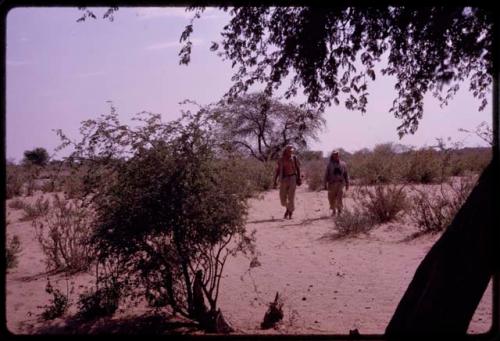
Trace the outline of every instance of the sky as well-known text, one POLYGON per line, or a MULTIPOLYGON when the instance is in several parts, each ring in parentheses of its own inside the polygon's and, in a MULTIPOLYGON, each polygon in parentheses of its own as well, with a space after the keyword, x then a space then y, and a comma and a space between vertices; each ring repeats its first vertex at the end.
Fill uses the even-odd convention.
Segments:
MULTIPOLYGON (((115 105, 122 121, 129 124, 133 114, 143 111, 160 113, 164 121, 180 118, 181 100, 190 99, 204 105, 218 101, 230 87, 233 72, 230 61, 225 61, 209 49, 212 41, 220 41, 222 28, 230 20, 228 14, 213 8, 207 9, 200 20, 195 21, 191 62, 188 66, 179 64, 180 36, 193 14, 179 7, 149 8, 119 8, 113 22, 100 18, 107 8, 93 8, 99 19, 77 22, 83 13, 76 8, 65 7, 35 8, 17 7, 8 12, 6 23, 6 155, 8 160, 21 161, 24 151, 43 146, 56 160, 68 154, 64 150, 54 154, 54 149, 60 142, 53 129, 62 129, 70 138, 78 139, 80 122, 109 112, 109 100, 115 105)), ((343 105, 330 107, 325 111, 326 127, 319 135, 319 140, 310 142, 310 148, 328 153, 333 149, 342 148, 350 152, 388 142, 399 143, 416 147, 436 145, 436 138, 449 138, 466 146, 486 146, 485 142, 473 135, 459 132, 460 128, 472 130, 482 122, 491 122, 491 103, 482 111, 478 110, 480 104, 467 90, 469 84, 463 84, 455 99, 443 109, 431 95, 425 97, 423 118, 416 133, 399 139, 396 128, 401 123, 388 112, 397 93, 393 89, 394 79, 377 73, 377 80, 369 85, 368 111, 364 114, 346 109, 343 105)), ((301 103, 306 98, 300 93, 292 102, 301 103)))

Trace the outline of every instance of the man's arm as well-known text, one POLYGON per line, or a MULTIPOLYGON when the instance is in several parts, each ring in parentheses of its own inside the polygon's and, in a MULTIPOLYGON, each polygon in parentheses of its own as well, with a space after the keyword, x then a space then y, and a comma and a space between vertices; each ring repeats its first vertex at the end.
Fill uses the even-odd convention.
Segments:
POLYGON ((346 185, 346 190, 350 189, 349 188, 349 177, 348 173, 347 166, 348 165, 344 164, 344 177, 346 185))
POLYGON ((327 190, 328 188, 328 178, 330 163, 328 163, 328 164, 325 171, 324 178, 324 189, 327 190))
POLYGON ((296 167, 297 175, 298 178, 301 179, 301 177, 300 162, 297 157, 294 157, 296 167))
POLYGON ((280 166, 279 162, 278 160, 276 170, 275 172, 273 184, 276 189, 277 186, 277 180, 279 176, 280 166))

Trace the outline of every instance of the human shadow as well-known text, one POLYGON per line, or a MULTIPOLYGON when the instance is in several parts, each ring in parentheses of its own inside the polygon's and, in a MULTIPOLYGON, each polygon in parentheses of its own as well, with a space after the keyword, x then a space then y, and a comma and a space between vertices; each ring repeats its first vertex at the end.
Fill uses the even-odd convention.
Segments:
POLYGON ((309 225, 317 221, 326 220, 330 218, 329 216, 323 216, 316 218, 312 218, 304 219, 301 221, 295 224, 290 224, 280 225, 281 228, 285 227, 289 227, 304 226, 309 225))
POLYGON ((46 277, 58 275, 63 273, 66 271, 63 269, 55 269, 57 270, 52 270, 38 273, 33 275, 23 276, 16 278, 16 280, 18 280, 22 282, 28 282, 41 279, 46 277))
POLYGON ((282 222, 286 220, 282 218, 277 218, 279 219, 267 219, 261 220, 247 221, 248 224, 256 224, 265 223, 278 222, 282 222))

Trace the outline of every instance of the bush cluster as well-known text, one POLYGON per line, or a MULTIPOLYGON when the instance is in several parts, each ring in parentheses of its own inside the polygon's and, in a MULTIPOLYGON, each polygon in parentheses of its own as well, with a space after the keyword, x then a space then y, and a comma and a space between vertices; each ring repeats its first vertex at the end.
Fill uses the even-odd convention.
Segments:
POLYGON ((443 231, 451 222, 460 208, 463 204, 472 190, 475 183, 473 177, 464 177, 462 178, 456 178, 442 184, 434 192, 429 192, 429 189, 423 190, 416 188, 414 189, 416 193, 412 197, 413 204, 411 208, 411 216, 418 228, 423 233, 443 231))
POLYGON ((91 225, 91 218, 89 210, 80 205, 78 202, 67 200, 58 194, 54 194, 52 207, 50 207, 45 215, 39 217, 33 221, 38 241, 46 257, 47 268, 50 270, 65 270, 71 272, 75 272, 87 269, 91 262, 92 258, 92 245, 88 242, 92 232, 91 225))
POLYGON ((404 190, 405 186, 389 184, 389 185, 362 186, 356 187, 353 197, 358 204, 375 223, 380 224, 392 221, 396 219, 400 213, 405 213, 409 207, 408 199, 404 190))

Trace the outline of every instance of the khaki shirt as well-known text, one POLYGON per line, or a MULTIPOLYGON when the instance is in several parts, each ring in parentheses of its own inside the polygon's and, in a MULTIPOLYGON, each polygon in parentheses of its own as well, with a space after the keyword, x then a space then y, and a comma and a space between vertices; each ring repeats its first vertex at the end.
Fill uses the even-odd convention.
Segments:
POLYGON ((326 169, 324 181, 325 183, 344 182, 349 185, 349 179, 348 174, 347 167, 346 163, 340 160, 337 162, 330 160, 326 169))

